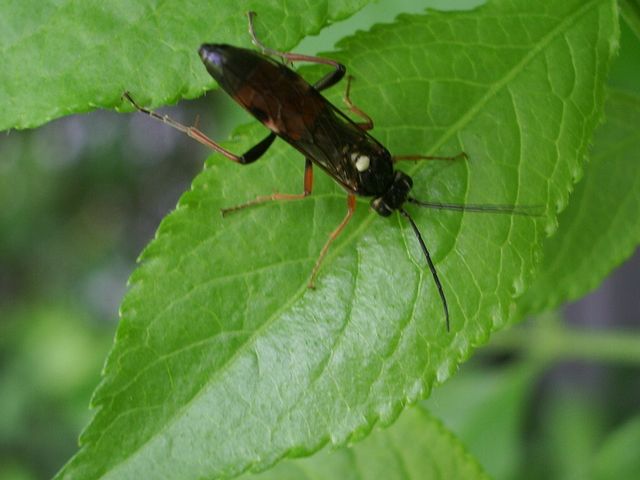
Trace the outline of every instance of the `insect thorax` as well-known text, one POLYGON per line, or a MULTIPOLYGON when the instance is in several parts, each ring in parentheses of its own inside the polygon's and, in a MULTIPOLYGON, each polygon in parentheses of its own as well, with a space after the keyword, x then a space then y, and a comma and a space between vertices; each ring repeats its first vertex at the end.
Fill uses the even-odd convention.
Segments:
POLYGON ((407 198, 408 194, 412 187, 413 183, 412 179, 406 174, 400 171, 395 171, 395 175, 394 180, 387 192, 381 196, 373 199, 371 202, 371 207, 380 215, 385 217, 391 215, 392 212, 398 209, 403 205, 407 198))

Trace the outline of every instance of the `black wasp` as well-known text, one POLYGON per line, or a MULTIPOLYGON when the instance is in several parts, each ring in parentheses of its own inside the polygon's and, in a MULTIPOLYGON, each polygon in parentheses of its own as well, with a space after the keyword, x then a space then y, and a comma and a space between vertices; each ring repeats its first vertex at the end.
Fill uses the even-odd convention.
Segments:
POLYGON ((311 194, 313 182, 313 165, 320 167, 347 191, 347 214, 325 243, 313 268, 309 282, 311 289, 323 259, 330 246, 349 222, 355 209, 356 196, 373 197, 370 206, 380 215, 386 217, 397 211, 408 220, 417 238, 438 290, 444 308, 447 330, 449 329, 449 313, 446 298, 431 257, 416 224, 404 207, 406 202, 424 207, 462 211, 493 212, 532 215, 523 207, 492 205, 464 205, 423 202, 409 195, 413 183, 411 177, 394 167, 395 161, 406 160, 467 158, 464 152, 454 157, 440 157, 416 155, 392 156, 388 150, 367 132, 373 128, 373 120, 350 101, 349 94, 351 77, 348 77, 344 100, 349 110, 365 120, 357 124, 323 97, 319 92, 334 85, 344 77, 346 70, 345 66, 334 60, 292 53, 281 52, 266 47, 257 39, 253 24, 254 12, 248 12, 249 32, 254 43, 263 53, 224 44, 203 44, 199 49, 200 56, 207 70, 230 96, 268 128, 271 133, 241 156, 230 152, 209 138, 195 127, 187 126, 138 105, 127 91, 124 95, 138 110, 170 125, 235 162, 245 165, 260 159, 278 135, 305 156, 304 188, 301 194, 275 194, 259 197, 246 203, 222 210, 224 214, 269 201, 301 199, 311 194), (330 65, 334 69, 312 85, 284 64, 295 60, 330 65), (267 55, 281 58, 284 63, 277 62, 267 55))

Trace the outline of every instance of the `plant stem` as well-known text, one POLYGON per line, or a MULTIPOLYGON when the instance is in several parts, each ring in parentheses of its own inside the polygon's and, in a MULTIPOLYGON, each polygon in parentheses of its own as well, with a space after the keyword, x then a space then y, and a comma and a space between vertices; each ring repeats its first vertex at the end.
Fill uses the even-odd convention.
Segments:
POLYGON ((640 365, 640 333, 636 331, 623 331, 589 330, 577 329, 555 324, 551 325, 547 322, 539 322, 540 326, 516 327, 495 335, 488 347, 491 350, 524 352, 530 355, 549 361, 572 359, 640 365))

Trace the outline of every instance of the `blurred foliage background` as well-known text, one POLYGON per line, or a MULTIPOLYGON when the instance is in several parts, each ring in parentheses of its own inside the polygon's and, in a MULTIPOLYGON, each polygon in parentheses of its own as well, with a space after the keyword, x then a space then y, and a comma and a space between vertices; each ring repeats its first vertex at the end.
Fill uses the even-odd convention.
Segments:
MULTIPOLYGON (((66 117, 33 131, 12 131, 0 136, 0 422, 0 480, 49 478, 75 453, 78 434, 91 416, 87 407, 116 328, 118 306, 139 252, 150 241, 162 217, 175 206, 208 155, 197 143, 141 115, 98 111, 88 115, 66 117)), ((627 327, 637 334, 640 315, 640 257, 638 253, 606 280, 598 291, 560 311, 533 319, 497 338, 425 404, 459 435, 494 478, 584 478, 587 466, 596 463, 600 478, 640 478, 638 447, 640 439, 640 365, 552 355, 536 346, 564 329, 596 329, 605 335, 627 327)), ((188 124, 199 118, 201 128, 217 139, 225 139, 236 125, 248 119, 225 95, 215 91, 198 100, 163 111, 188 124)), ((325 29, 320 36, 306 39, 296 51, 313 54, 330 48, 338 38, 377 22, 391 21, 398 12, 421 11, 425 5, 442 6, 447 2, 416 2, 405 0, 372 4, 353 18, 325 29)), ((613 68, 610 84, 640 94, 640 40, 622 23, 621 53, 613 68)), ((480 2, 456 2, 468 7, 480 2)))

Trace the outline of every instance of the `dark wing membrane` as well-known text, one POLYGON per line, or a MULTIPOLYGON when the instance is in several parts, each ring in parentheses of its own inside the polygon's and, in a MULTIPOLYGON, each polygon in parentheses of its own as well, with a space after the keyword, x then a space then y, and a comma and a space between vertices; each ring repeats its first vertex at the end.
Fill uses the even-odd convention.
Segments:
POLYGON ((349 157, 349 152, 365 147, 365 151, 386 149, 329 102, 298 74, 287 67, 257 53, 250 56, 251 70, 233 93, 233 97, 246 109, 272 131, 282 138, 324 170, 347 190, 357 194, 372 194, 362 190, 362 176, 356 169, 349 157))
POLYGON ((265 57, 266 61, 258 63, 235 95, 236 100, 267 127, 285 140, 330 175, 344 187, 357 194, 358 179, 354 176, 355 169, 344 161, 346 149, 351 145, 357 143, 365 133, 332 105, 299 75, 285 66, 265 57))
POLYGON ((306 134, 295 142, 290 142, 293 146, 310 158, 345 188, 354 193, 359 193, 359 175, 349 157, 349 152, 354 150, 356 146, 362 143, 363 139, 367 134, 335 107, 318 94, 323 101, 324 107, 308 127, 306 134))
POLYGON ((364 196, 378 196, 384 194, 393 182, 394 174, 393 162, 389 153, 386 148, 338 109, 315 92, 318 97, 322 98, 324 108, 318 113, 313 124, 309 125, 307 134, 291 144, 310 158, 328 173, 339 183, 350 192, 364 196), (355 162, 362 157, 366 157, 367 166, 358 170, 355 162))

